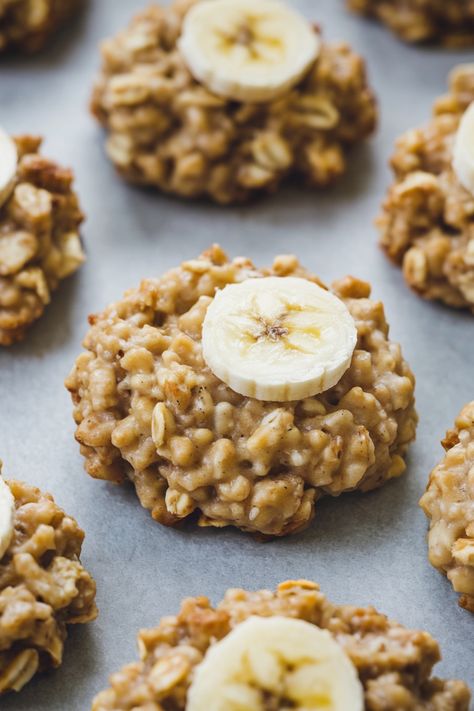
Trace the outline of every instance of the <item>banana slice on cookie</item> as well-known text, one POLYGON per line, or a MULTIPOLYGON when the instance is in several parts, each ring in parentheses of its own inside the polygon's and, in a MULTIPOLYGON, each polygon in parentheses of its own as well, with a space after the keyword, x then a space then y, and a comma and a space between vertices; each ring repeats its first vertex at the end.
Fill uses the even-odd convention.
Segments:
POLYGON ((228 285, 216 294, 208 309, 203 323, 202 342, 204 360, 213 373, 239 394, 267 401, 288 401, 304 399, 329 389, 338 382, 350 365, 357 340, 355 323, 345 304, 333 294, 307 279, 295 277, 266 277, 249 279, 241 283, 228 285))
POLYGON ((474 195, 474 102, 469 105, 461 119, 454 143, 453 156, 453 169, 459 181, 465 189, 474 195))
POLYGON ((11 194, 17 169, 18 155, 16 144, 8 134, 4 130, 0 128, 0 207, 4 204, 11 194))
POLYGON ((320 49, 320 38, 308 21, 294 10, 277 0, 204 0, 191 7, 185 18, 179 48, 193 76, 216 94, 238 101, 261 102, 272 100, 297 84, 318 56, 320 49))
POLYGON ((188 693, 187 711, 263 711, 267 708, 289 708, 304 711, 363 711, 363 690, 354 665, 333 638, 330 633, 302 620, 275 616, 266 618, 251 617, 240 624, 222 640, 210 648, 203 661, 196 669, 194 679, 188 693))
POLYGON ((12 493, 9 487, 0 474, 0 561, 9 546, 13 535, 14 527, 15 501, 12 493))

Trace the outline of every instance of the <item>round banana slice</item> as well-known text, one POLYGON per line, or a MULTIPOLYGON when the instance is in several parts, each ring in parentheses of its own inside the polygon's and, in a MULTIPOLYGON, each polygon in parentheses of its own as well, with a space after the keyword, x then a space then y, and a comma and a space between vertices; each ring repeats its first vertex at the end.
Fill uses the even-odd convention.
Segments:
POLYGON ((474 194, 474 102, 469 105, 463 115, 454 141, 453 158, 453 169, 459 181, 470 193, 474 194))
POLYGON ((275 616, 266 618, 252 617, 240 624, 222 640, 209 649, 203 661, 196 669, 194 679, 188 692, 187 711, 263 711, 268 708, 300 709, 306 711, 362 711, 364 706, 362 686, 354 666, 330 633, 302 620, 275 616))
POLYGON ((203 0, 192 7, 185 17, 179 48, 193 76, 215 93, 233 100, 251 102, 265 102, 277 97, 299 82, 320 52, 320 38, 305 18, 278 0, 203 0))
POLYGON ((0 475, 0 561, 9 546, 13 535, 14 527, 15 502, 12 492, 7 484, 0 475))
POLYGON ((202 342, 204 360, 213 373, 235 391, 242 395, 268 401, 289 401, 303 399, 324 391, 336 384, 350 365, 357 340, 355 323, 346 306, 339 298, 309 280, 295 277, 266 277, 249 279, 241 283, 228 285, 216 294, 208 309, 203 323, 202 342))
POLYGON ((4 130, 0 128, 0 207, 4 204, 11 194, 16 174, 18 158, 17 148, 15 143, 11 138, 4 130))

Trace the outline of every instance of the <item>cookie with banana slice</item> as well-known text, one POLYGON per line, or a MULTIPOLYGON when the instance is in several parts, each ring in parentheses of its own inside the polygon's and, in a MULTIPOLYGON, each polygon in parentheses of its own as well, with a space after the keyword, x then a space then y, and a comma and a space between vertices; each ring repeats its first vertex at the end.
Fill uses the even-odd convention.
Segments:
POLYGON ((95 582, 79 561, 84 534, 74 519, 66 515, 56 504, 51 496, 23 482, 3 479, 0 471, 0 694, 20 690, 38 673, 60 667, 68 625, 90 622, 98 613, 95 605, 95 582))
POLYGON ((456 419, 454 428, 448 431, 442 443, 446 453, 443 459, 431 472, 426 492, 419 503, 430 521, 429 541, 429 559, 433 566, 446 575, 455 590, 460 596, 459 601, 461 606, 474 613, 474 400, 465 406, 456 419))
POLYGON ((424 127, 410 130, 399 138, 391 162, 395 181, 389 189, 377 222, 380 232, 381 245, 389 258, 402 267, 406 282, 420 297, 442 301, 450 307, 474 310, 474 64, 462 64, 453 69, 449 79, 449 93, 436 101, 432 117, 424 127))
POLYGON ((474 7, 472 3, 465 0, 347 0, 348 7, 355 12, 380 20, 404 41, 412 43, 440 43, 446 46, 455 47, 474 46, 474 7))
POLYGON ((44 48, 49 42, 52 35, 80 8, 83 0, 7 0, 0 3, 0 53, 7 50, 16 50, 28 53, 34 53, 44 48))
POLYGON ((205 597, 185 599, 177 616, 164 618, 156 628, 140 631, 138 641, 140 660, 125 667, 110 679, 110 688, 98 694, 92 704, 92 711, 133 711, 137 709, 172 709, 176 711, 262 711, 296 709, 303 711, 429 711, 433 710, 468 711, 470 698, 469 688, 461 681, 437 679, 431 676, 433 667, 441 659, 438 644, 427 632, 407 629, 369 607, 363 608, 331 604, 314 583, 304 580, 281 582, 276 591, 262 590, 255 592, 228 590, 223 600, 214 608, 205 597))
POLYGON ((85 260, 79 229, 83 217, 76 194, 73 189, 73 173, 40 154, 41 139, 28 135, 13 137, 0 128, 0 346, 8 346, 24 338, 29 326, 42 315, 60 281, 74 273, 85 260))
POLYGON ((266 536, 282 536, 302 529, 310 523, 318 499, 356 490, 368 491, 404 473, 404 455, 415 434, 417 419, 414 404, 414 377, 397 344, 389 340, 383 305, 370 297, 370 285, 353 277, 342 278, 328 290, 317 277, 302 267, 294 256, 277 257, 270 268, 258 268, 247 258, 229 259, 216 244, 197 259, 191 259, 161 277, 146 279, 121 300, 90 319, 91 327, 84 341, 84 348, 65 383, 73 398, 77 438, 91 477, 133 484, 142 505, 162 524, 174 525, 192 516, 203 526, 233 526, 266 536))
POLYGON ((257 195, 274 191, 287 178, 296 176, 315 188, 330 185, 345 172, 349 148, 369 136, 374 130, 377 114, 375 101, 367 80, 363 61, 346 43, 328 43, 317 27, 282 0, 175 0, 167 8, 153 5, 133 19, 126 29, 102 44, 102 69, 96 81, 92 98, 92 111, 107 131, 106 151, 121 175, 135 183, 149 185, 184 198, 207 198, 220 203, 241 203, 257 195))

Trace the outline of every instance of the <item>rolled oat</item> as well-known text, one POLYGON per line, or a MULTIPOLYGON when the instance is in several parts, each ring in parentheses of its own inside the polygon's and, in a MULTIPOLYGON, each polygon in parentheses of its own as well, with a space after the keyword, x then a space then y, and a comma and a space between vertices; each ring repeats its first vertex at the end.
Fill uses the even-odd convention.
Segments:
POLYGON ((15 182, 10 197, 0 208, 0 345, 7 346, 24 338, 28 327, 41 316, 59 282, 76 271, 85 259, 78 228, 83 220, 76 193, 72 189, 73 173, 39 154, 41 139, 30 136, 20 136, 15 139, 18 147, 19 160, 15 182))
MULTIPOLYGON (((224 638, 232 629, 251 616, 280 616, 300 619, 329 631, 341 646, 357 669, 364 691, 364 709, 372 711, 468 711, 470 696, 467 686, 461 681, 441 680, 431 676, 433 666, 441 659, 438 644, 427 632, 407 629, 379 613, 373 607, 361 608, 347 605, 337 606, 329 602, 314 583, 302 580, 284 582, 274 591, 247 592, 243 590, 228 590, 223 600, 214 609, 206 597, 185 599, 178 615, 164 618, 156 628, 140 631, 138 639, 140 660, 125 667, 110 678, 110 688, 98 694, 92 705, 92 711, 160 711, 167 708, 185 711, 188 691, 195 669, 215 642, 224 638)), ((269 711, 281 708, 278 697, 268 693, 262 701, 261 708, 269 711)))
POLYGON ((276 257, 272 268, 258 270, 248 259, 238 258, 231 262, 217 245, 197 259, 186 262, 158 279, 148 279, 102 313, 90 317, 91 328, 84 341, 85 351, 79 357, 65 384, 72 394, 77 437, 90 476, 120 483, 131 480, 143 505, 159 523, 172 526, 196 511, 200 525, 222 526, 229 525, 268 535, 285 535, 306 527, 312 518, 316 501, 324 495, 337 496, 346 491, 374 489, 405 470, 403 457, 415 434, 417 418, 414 407, 414 377, 397 344, 388 339, 388 327, 381 302, 370 299, 370 286, 350 276, 335 283, 332 290, 344 301, 355 320, 359 340, 350 366, 337 385, 320 395, 297 402, 285 403, 265 402, 238 395, 210 372, 201 355, 201 329, 206 310, 217 289, 253 276, 299 276, 321 283, 292 257, 276 257))
POLYGON ((453 307, 474 309, 474 197, 460 183, 452 167, 453 142, 461 118, 466 108, 474 99, 474 64, 459 65, 450 76, 450 93, 436 101, 431 121, 425 127, 410 130, 399 138, 391 163, 396 180, 390 188, 377 221, 381 237, 381 244, 388 257, 401 266, 408 285, 423 298, 440 300, 453 307))
POLYGON ((102 44, 103 65, 92 95, 92 111, 108 132, 107 152, 120 174, 132 182, 154 186, 163 191, 185 197, 208 197, 220 203, 242 202, 257 194, 275 190, 283 179, 291 175, 302 177, 310 184, 317 187, 329 185, 346 171, 347 148, 368 136, 374 129, 377 114, 373 95, 367 84, 363 60, 345 44, 323 44, 322 52, 307 76, 298 86, 276 100, 263 104, 231 102, 214 95, 194 80, 177 47, 184 15, 195 0, 175 0, 168 9, 153 5, 132 20, 128 28, 102 44))

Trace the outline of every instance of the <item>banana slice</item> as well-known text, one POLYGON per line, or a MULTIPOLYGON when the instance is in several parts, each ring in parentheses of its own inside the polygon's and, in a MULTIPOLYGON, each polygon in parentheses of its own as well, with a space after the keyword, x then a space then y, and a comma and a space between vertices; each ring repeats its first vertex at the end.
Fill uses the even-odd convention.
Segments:
POLYGON ((196 669, 194 679, 188 692, 186 711, 263 711, 268 708, 297 709, 304 711, 363 711, 363 690, 354 665, 328 632, 302 620, 275 616, 266 618, 252 617, 240 624, 221 641, 211 647, 202 662, 196 669))
POLYGON ((304 17, 277 0, 203 0, 192 7, 185 17, 179 48, 193 76, 216 94, 238 101, 255 102, 265 102, 277 97, 299 82, 319 54, 321 44, 319 36, 304 17))
POLYGON ((15 143, 11 138, 4 130, 0 128, 0 207, 4 204, 9 197, 12 190, 16 173, 18 158, 17 148, 15 143))
POLYGON ((336 384, 350 365, 357 338, 355 323, 346 306, 339 298, 309 280, 295 277, 267 277, 250 279, 241 283, 228 285, 216 294, 208 309, 203 323, 202 342, 204 360, 215 375, 241 395, 269 401, 287 401, 303 399, 324 391, 336 384))
POLYGON ((13 535, 14 527, 15 504, 13 495, 9 487, 0 474, 0 560, 1 560, 9 546, 13 535))
POLYGON ((474 101, 468 107, 462 117, 455 139, 453 153, 453 169, 459 181, 470 193, 474 194, 474 101))

